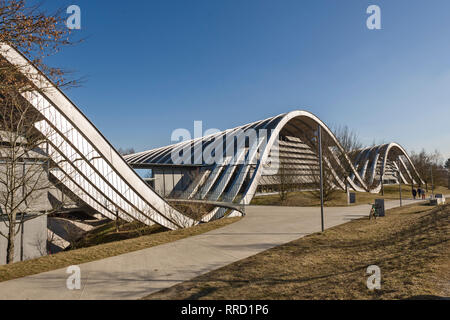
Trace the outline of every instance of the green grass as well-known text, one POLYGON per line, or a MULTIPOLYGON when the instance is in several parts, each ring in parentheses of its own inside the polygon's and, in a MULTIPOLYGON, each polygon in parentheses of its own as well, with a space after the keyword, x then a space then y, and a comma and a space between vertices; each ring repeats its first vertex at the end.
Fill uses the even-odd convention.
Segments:
MULTIPOLYGON (((311 192, 292 192, 288 193, 287 200, 281 201, 278 194, 254 197, 251 203, 253 205, 265 205, 288 206, 320 206, 320 200, 314 197, 311 192)), ((399 199, 399 188, 397 184, 396 186, 385 186, 384 191, 384 197, 381 193, 377 194, 365 193, 356 192, 356 203, 351 205, 357 205, 370 203, 374 203, 374 199, 379 199, 392 200, 399 199)), ((347 195, 342 191, 336 191, 335 198, 325 203, 325 206, 335 207, 338 206, 347 206, 347 195)), ((412 198, 411 186, 402 185, 402 198, 408 199, 412 198)), ((445 187, 437 187, 434 193, 450 194, 450 190, 445 187)), ((431 190, 428 191, 427 196, 431 195, 431 190)))
POLYGON ((241 218, 227 218, 189 228, 172 231, 165 231, 160 227, 154 226, 148 227, 144 227, 140 230, 133 229, 132 223, 122 231, 118 234, 115 234, 114 223, 108 224, 91 232, 84 241, 77 244, 85 247, 77 249, 66 251, 51 255, 12 264, 0 266, 0 282, 62 268, 72 265, 76 265, 102 259, 148 248, 170 242, 197 235, 219 228, 238 221, 241 218), (147 234, 136 237, 136 232, 143 233, 147 232, 147 234), (127 232, 126 228, 132 228, 127 232), (107 243, 97 244, 101 242, 107 243))
POLYGON ((425 205, 414 205, 388 210, 386 217, 370 221, 365 217, 294 241, 271 249, 148 296, 146 299, 253 299, 257 300, 276 299, 421 299, 450 297, 450 205, 433 208, 425 205), (367 289, 366 283, 368 276, 365 271, 369 265, 378 265, 381 270, 381 290, 371 291, 367 289))

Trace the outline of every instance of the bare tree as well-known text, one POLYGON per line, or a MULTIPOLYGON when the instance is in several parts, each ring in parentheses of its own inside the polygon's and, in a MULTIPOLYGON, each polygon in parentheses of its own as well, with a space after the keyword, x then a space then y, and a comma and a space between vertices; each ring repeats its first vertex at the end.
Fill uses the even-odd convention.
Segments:
MULTIPOLYGON (((324 203, 328 202, 335 199, 338 190, 335 183, 335 178, 333 172, 327 164, 323 164, 323 197, 324 203)), ((309 171, 311 184, 311 195, 316 199, 320 199, 321 196, 320 191, 320 174, 318 165, 309 165, 309 171)))
POLYGON ((336 138, 343 148, 344 152, 342 152, 336 148, 337 153, 336 151, 335 155, 340 165, 336 166, 338 175, 342 177, 346 187, 346 193, 348 190, 348 185, 346 179, 351 175, 352 171, 352 164, 354 164, 359 151, 364 148, 363 144, 360 140, 358 134, 345 125, 336 127, 333 131, 336 138))
POLYGON ((334 129, 333 132, 335 136, 343 148, 345 152, 349 157, 353 157, 353 152, 360 150, 364 147, 363 143, 361 142, 357 133, 349 128, 350 127, 346 126, 339 126, 334 129))
POLYGON ((179 213, 175 207, 170 205, 167 203, 164 204, 165 211, 167 214, 167 218, 183 228, 191 227, 199 223, 198 217, 197 216, 198 214, 197 209, 190 213, 196 217, 191 217, 187 214, 184 213, 180 214, 179 213))
POLYGON ((130 148, 122 149, 124 148, 119 148, 117 152, 123 156, 133 154, 135 153, 135 149, 134 148, 130 148))
POLYGON ((278 192, 279 198, 282 203, 286 201, 288 196, 288 192, 292 190, 295 184, 295 170, 289 166, 285 159, 280 158, 280 160, 277 174, 273 176, 274 181, 278 192))
POLYGON ((18 94, 7 94, 3 92, 3 99, 1 99, 0 116, 0 198, 1 218, 8 231, 0 233, 7 241, 7 263, 12 263, 14 256, 14 240, 26 221, 44 214, 48 215, 61 210, 69 199, 61 195, 67 176, 56 174, 61 172, 54 161, 61 158, 56 150, 60 147, 48 141, 54 141, 55 132, 48 126, 44 126, 42 116, 27 102, 18 94))
POLYGON ((123 224, 123 219, 122 219, 125 215, 122 210, 118 207, 109 202, 105 199, 104 205, 106 209, 107 208, 114 214, 114 218, 115 232, 118 233, 120 232, 120 225, 123 224))
MULTIPOLYGON (((43 92, 49 88, 36 88, 28 79, 37 77, 29 72, 28 65, 12 65, 3 57, 6 52, 0 52, 0 128, 2 135, 0 150, 1 161, 0 170, 0 198, 1 218, 8 231, 0 234, 7 239, 6 263, 12 263, 14 256, 14 240, 27 218, 26 213, 43 214, 49 214, 61 208, 39 209, 39 202, 54 185, 50 181, 50 172, 57 169, 52 160, 57 146, 49 144, 49 138, 54 137, 55 132, 45 125, 42 115, 23 97, 32 92, 43 92)), ((7 44, 19 50, 36 66, 58 86, 76 83, 72 81, 67 81, 63 70, 50 67, 43 62, 44 58, 58 51, 62 47, 71 43, 68 39, 70 30, 65 27, 65 20, 60 9, 54 13, 47 13, 41 5, 27 6, 25 0, 0 0, 0 44, 7 44)))
POLYGON ((447 159, 444 165, 445 169, 450 170, 450 158, 448 159, 447 159))
POLYGON ((450 158, 449 158, 445 161, 444 168, 446 169, 447 181, 447 188, 450 189, 450 158))
POLYGON ((443 186, 447 184, 446 174, 441 155, 437 149, 431 153, 427 152, 424 148, 419 154, 413 151, 410 154, 410 158, 414 165, 418 173, 424 181, 427 189, 431 184, 443 186))
MULTIPOLYGON (((338 178, 347 175, 348 168, 343 165, 347 163, 341 149, 337 147, 335 142, 330 135, 324 133, 322 136, 323 173, 323 198, 325 203, 335 198, 338 188, 338 178)), ((315 199, 320 199, 320 185, 321 187, 320 178, 319 159, 318 157, 319 153, 318 136, 307 136, 304 134, 301 139, 308 144, 315 155, 316 160, 307 165, 308 179, 308 183, 311 189, 311 194, 315 199)))
MULTIPOLYGON (((50 66, 43 62, 45 58, 58 52, 62 47, 82 41, 80 40, 75 42, 70 39, 71 30, 66 27, 65 20, 65 10, 61 8, 49 13, 40 3, 33 5, 28 5, 25 0, 0 0, 0 43, 4 44, 8 44, 16 48, 30 60, 32 64, 37 67, 59 87, 73 85, 77 85, 77 81, 67 79, 68 72, 59 68, 50 66)), ((0 72, 3 89, 7 86, 15 90, 21 88, 29 86, 28 80, 17 76, 18 70, 23 74, 28 72, 26 66, 13 66, 9 65, 2 60, 0 67, 0 72)))
POLYGON ((200 221, 203 217, 212 211, 216 207, 210 204, 204 203, 195 203, 187 201, 185 202, 171 203, 171 205, 184 215, 196 221, 200 221))
POLYGON ((43 230, 44 234, 38 234, 35 236, 34 243, 35 247, 41 256, 43 256, 47 254, 47 239, 48 239, 46 230, 43 230))

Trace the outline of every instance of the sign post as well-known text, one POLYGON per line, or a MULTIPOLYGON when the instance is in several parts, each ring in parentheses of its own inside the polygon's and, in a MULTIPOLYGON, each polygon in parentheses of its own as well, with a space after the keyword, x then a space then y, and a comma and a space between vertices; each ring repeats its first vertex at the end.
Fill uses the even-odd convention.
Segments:
POLYGON ((322 132, 321 127, 322 126, 318 125, 318 145, 319 157, 320 177, 320 192, 321 212, 321 225, 322 233, 324 230, 324 210, 323 189, 323 166, 322 145, 322 132))

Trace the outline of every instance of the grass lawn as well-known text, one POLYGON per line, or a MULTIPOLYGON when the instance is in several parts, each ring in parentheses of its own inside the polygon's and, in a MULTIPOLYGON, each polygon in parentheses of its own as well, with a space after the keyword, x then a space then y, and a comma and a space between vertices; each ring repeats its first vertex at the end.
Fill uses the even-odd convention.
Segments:
POLYGON ((114 233, 115 227, 114 223, 110 223, 90 232, 86 238, 81 242, 77 243, 77 246, 82 248, 66 251, 43 257, 7 265, 0 266, 0 282, 62 268, 72 265, 76 265, 123 254, 182 239, 188 237, 201 234, 230 224, 239 220, 241 218, 227 218, 185 229, 172 231, 168 231, 158 226, 144 227, 140 229, 132 228, 132 225, 123 226, 119 233, 114 233))
MULTIPOLYGON (((320 200, 312 196, 311 192, 305 192, 293 192, 289 193, 286 200, 281 202, 278 194, 267 195, 254 197, 251 203, 253 205, 301 206, 320 206, 320 200)), ((356 203, 351 205, 356 205, 374 203, 374 199, 383 199, 390 200, 399 199, 399 189, 398 185, 392 186, 384 186, 384 197, 380 194, 362 193, 356 192, 356 203)), ((345 192, 341 191, 337 191, 334 199, 325 203, 325 206, 347 206, 347 196, 345 192)), ((406 199, 408 198, 412 198, 411 186, 402 185, 402 197, 406 199)), ((446 187, 439 187, 435 187, 434 194, 450 194, 450 190, 446 187)), ((431 194, 431 189, 428 190, 427 197, 431 194)))
POLYGON ((366 218, 355 220, 327 230, 323 233, 317 233, 271 249, 151 295, 145 299, 404 299, 450 297, 450 226, 449 221, 450 205, 432 208, 425 205, 414 205, 388 210, 386 217, 370 221, 366 218), (366 270, 369 265, 378 265, 381 269, 381 290, 369 291, 366 285, 367 277, 366 270))

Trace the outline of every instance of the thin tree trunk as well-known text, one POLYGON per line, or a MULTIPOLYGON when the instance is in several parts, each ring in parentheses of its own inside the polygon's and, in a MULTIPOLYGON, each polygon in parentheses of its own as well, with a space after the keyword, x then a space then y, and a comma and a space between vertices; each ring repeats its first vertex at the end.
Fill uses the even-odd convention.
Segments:
POLYGON ((15 235, 16 217, 16 213, 13 213, 9 222, 9 226, 7 244, 7 249, 6 264, 10 264, 14 262, 15 248, 15 235))

